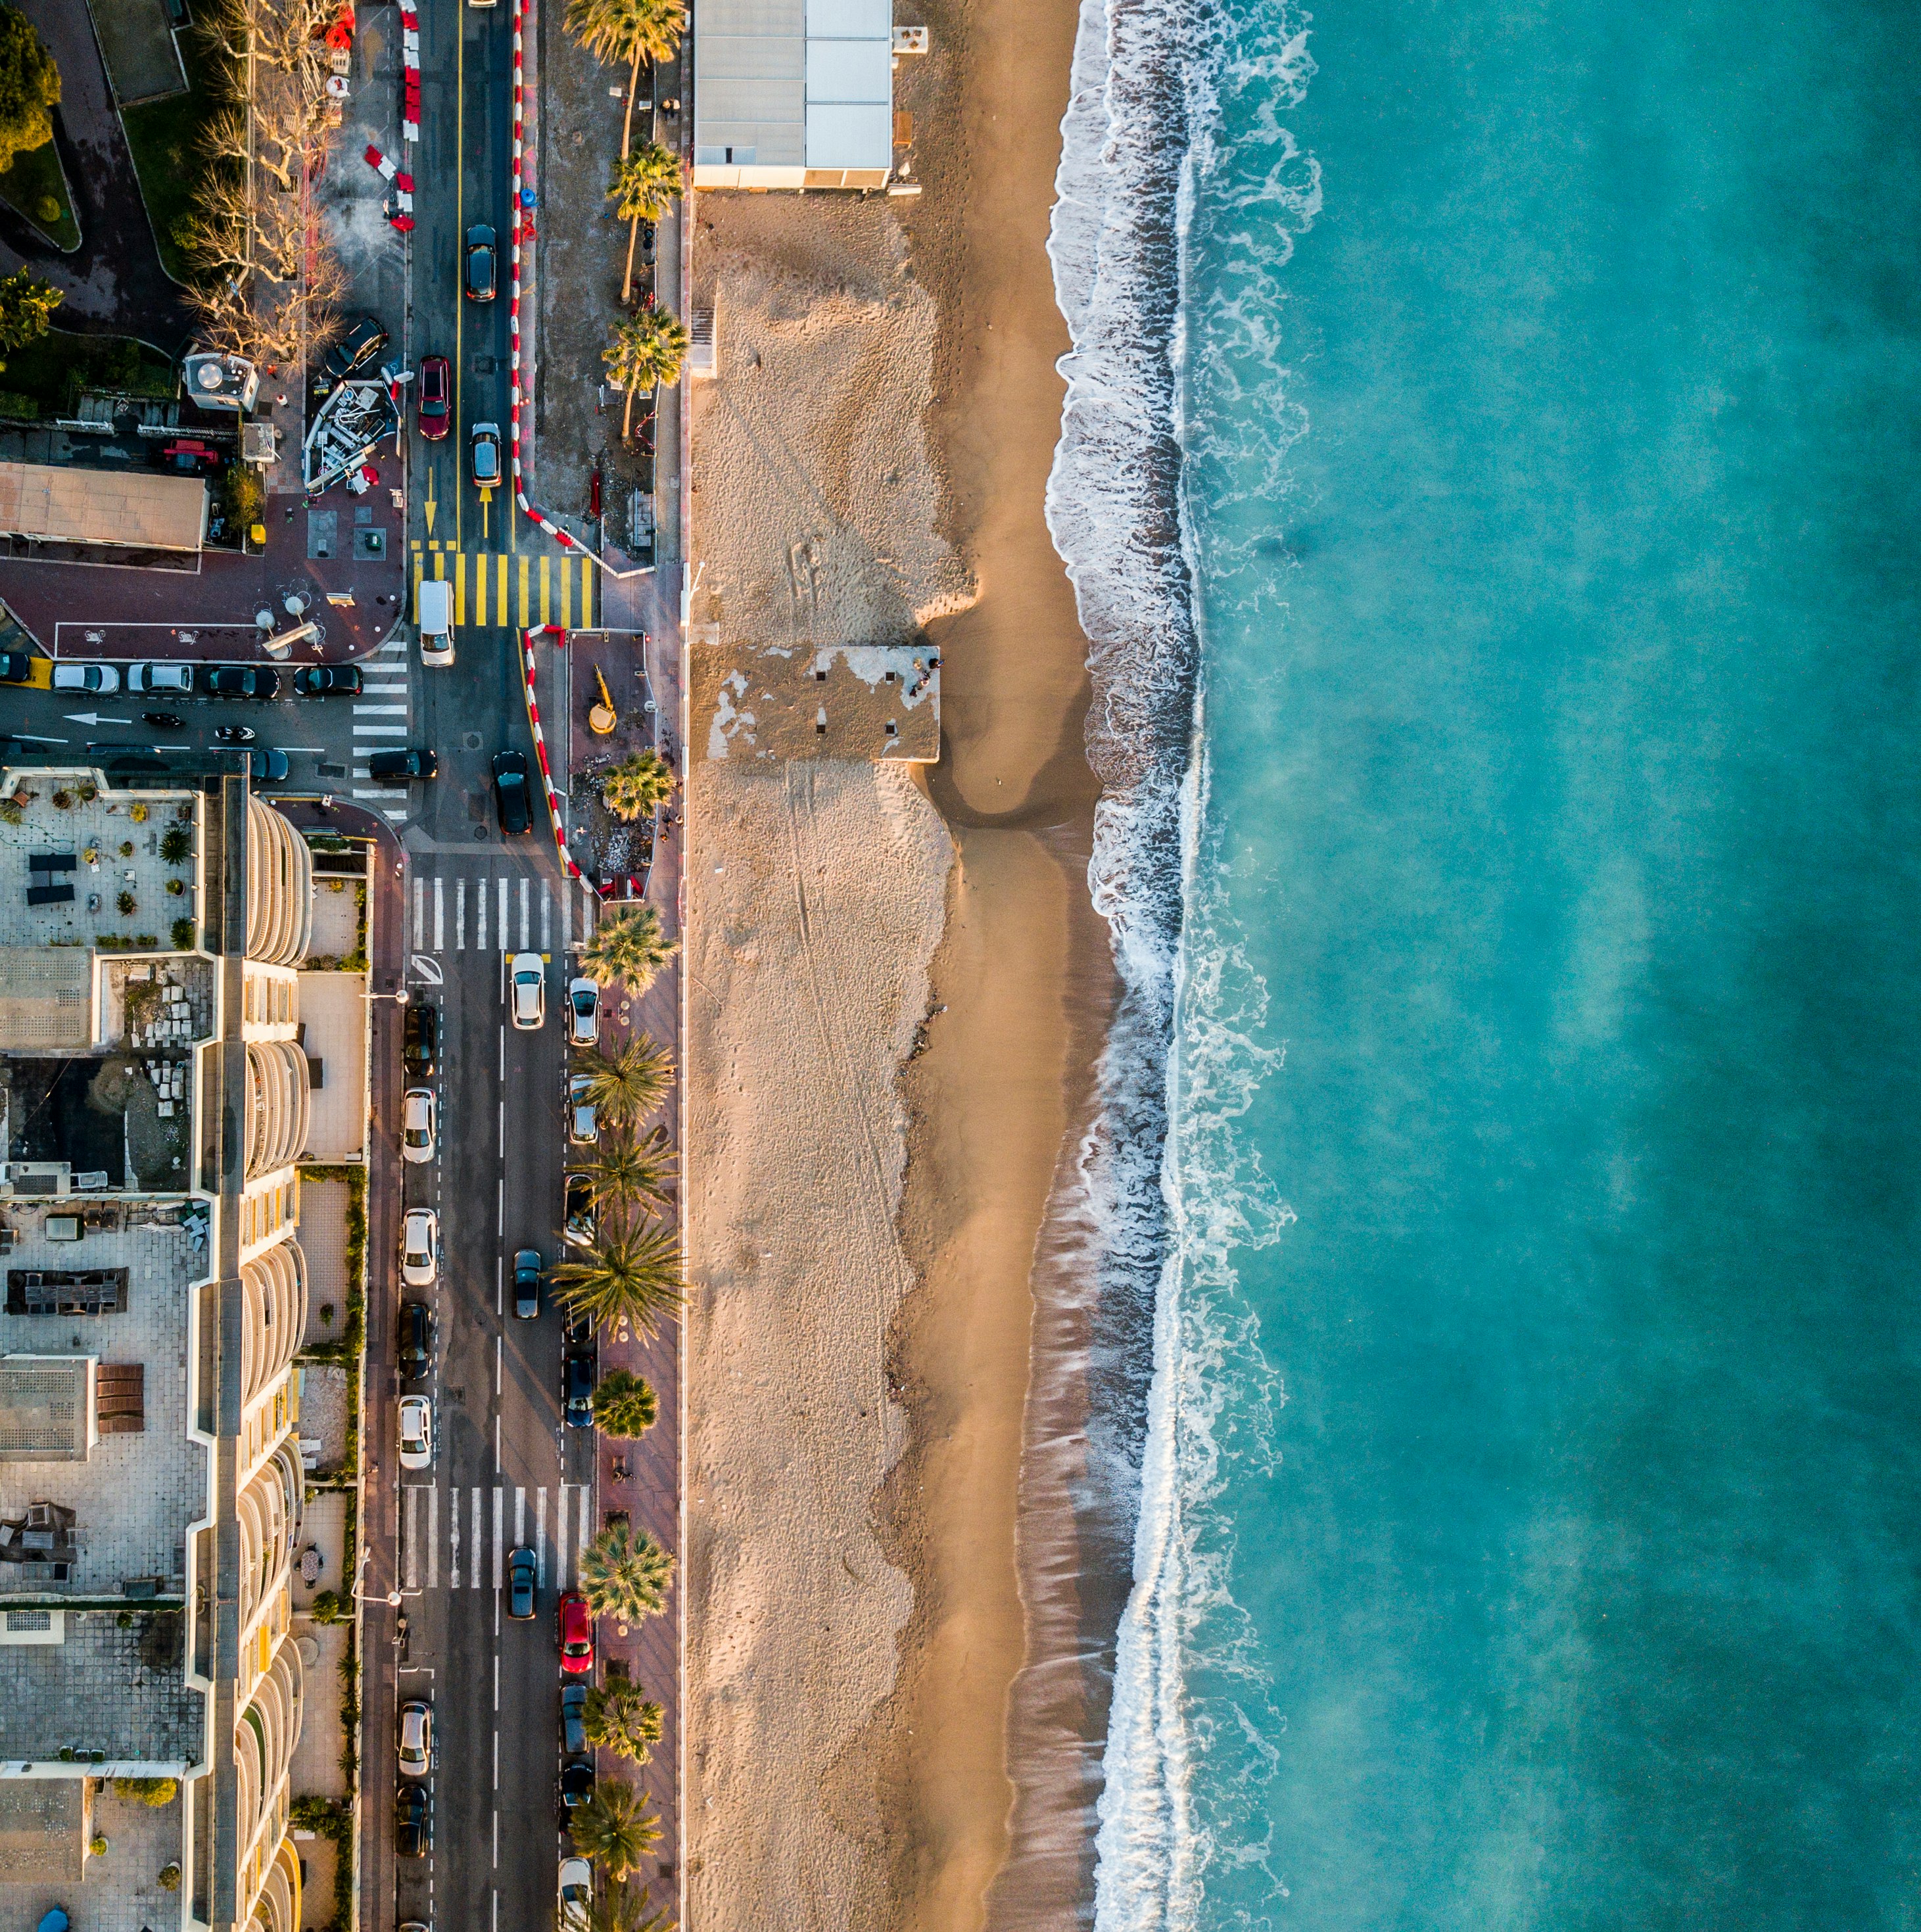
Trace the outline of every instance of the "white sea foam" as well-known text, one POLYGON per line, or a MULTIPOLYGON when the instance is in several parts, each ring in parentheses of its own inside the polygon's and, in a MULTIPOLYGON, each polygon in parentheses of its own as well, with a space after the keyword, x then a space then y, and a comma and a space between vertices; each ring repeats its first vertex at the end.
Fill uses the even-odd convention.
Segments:
POLYGON ((1266 992, 1213 916, 1208 883, 1221 860, 1206 833, 1200 647, 1183 463, 1208 462, 1183 418, 1188 352, 1185 248, 1197 193, 1219 160, 1217 86, 1255 98, 1250 136, 1267 159, 1208 206, 1222 252, 1207 295, 1209 340, 1232 340, 1238 356, 1207 368, 1217 400, 1251 363, 1268 420, 1221 494, 1286 493, 1286 452, 1305 424, 1283 399, 1276 272, 1321 205, 1319 169, 1275 115, 1300 100, 1313 72, 1304 18, 1268 2, 1259 51, 1239 52, 1232 0, 1082 0, 1049 250, 1071 341, 1062 431, 1046 498, 1049 527, 1074 586, 1094 682, 1088 749, 1103 784, 1089 875, 1095 905, 1109 922, 1125 994, 1100 1072, 1100 1120, 1082 1150, 1079 1214, 1094 1226, 1105 1311, 1126 1306, 1117 1277, 1152 1324, 1151 1379, 1126 1454, 1106 1459, 1134 1514, 1133 1588, 1118 1634, 1099 1820, 1094 1916, 1098 1932, 1156 1932, 1195 1924, 1209 1864, 1264 1864, 1265 1821, 1257 1803, 1196 1802, 1193 1772, 1224 1718, 1264 1782, 1283 1720, 1268 1705, 1256 1638, 1231 1598, 1232 1525, 1198 1523, 1229 1454, 1243 1467, 1271 1453, 1268 1419, 1283 1394, 1260 1354, 1258 1323, 1235 1292, 1232 1255, 1271 1241, 1291 1216, 1235 1125, 1280 1055, 1257 1040, 1266 992), (1197 1663, 1240 1694, 1196 1704, 1187 1679, 1197 1663))

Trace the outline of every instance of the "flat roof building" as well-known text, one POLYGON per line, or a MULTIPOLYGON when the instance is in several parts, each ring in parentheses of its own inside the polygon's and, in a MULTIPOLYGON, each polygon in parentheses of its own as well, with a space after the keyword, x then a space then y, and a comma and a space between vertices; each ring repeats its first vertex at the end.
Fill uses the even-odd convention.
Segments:
POLYGON ((103 470, 0 461, 0 535, 38 542, 194 552, 203 548, 207 524, 207 491, 202 479, 140 470, 103 470))
POLYGON ((872 188, 886 185, 893 163, 893 28, 890 0, 705 0, 694 17, 694 185, 698 188, 872 188))

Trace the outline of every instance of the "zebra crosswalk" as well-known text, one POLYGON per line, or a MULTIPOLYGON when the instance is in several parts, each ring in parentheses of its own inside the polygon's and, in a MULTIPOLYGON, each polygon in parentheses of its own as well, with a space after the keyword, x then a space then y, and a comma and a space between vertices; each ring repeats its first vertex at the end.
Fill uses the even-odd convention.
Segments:
POLYGON ((581 881, 562 884, 522 872, 482 864, 430 875, 416 872, 411 881, 411 950, 416 954, 437 955, 451 951, 554 952, 557 923, 561 950, 571 950, 577 942, 592 936, 597 902, 591 889, 581 881))
POLYGON ((560 1484, 557 1487, 402 1484, 399 1567, 404 1591, 500 1589, 504 1585, 506 1552, 515 1548, 531 1546, 536 1554, 537 1582, 541 1588, 564 1591, 577 1582, 579 1556, 592 1537, 590 1486, 560 1484))
POLYGON ((553 622, 569 629, 592 628, 598 606, 596 574, 592 560, 581 555, 466 552, 432 543, 425 550, 416 539, 413 560, 416 612, 419 604, 419 586, 427 578, 452 582, 454 624, 457 626, 527 628, 553 622))
POLYGON ((352 796, 397 824, 404 824, 409 816, 410 795, 407 788, 374 785, 365 761, 371 753, 405 748, 410 740, 412 714, 410 671, 404 638, 395 638, 362 661, 362 691, 352 704, 352 796))

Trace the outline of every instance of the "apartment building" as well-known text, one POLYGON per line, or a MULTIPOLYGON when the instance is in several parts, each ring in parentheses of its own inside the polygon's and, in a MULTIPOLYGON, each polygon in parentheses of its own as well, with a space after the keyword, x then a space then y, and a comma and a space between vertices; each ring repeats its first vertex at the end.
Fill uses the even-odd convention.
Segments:
POLYGON ((301 1873, 289 1828, 290 1768, 305 1698, 289 1586, 304 1504, 295 1358, 307 1323, 308 1274, 298 1238, 300 1158, 308 1151, 314 1069, 302 1034, 299 969, 314 932, 314 865, 305 839, 231 770, 173 790, 115 790, 101 773, 14 768, 0 775, 20 819, 0 825, 0 1261, 7 1289, 0 1328, 0 1918, 28 1927, 58 1904, 80 1932, 220 1932, 241 1926, 299 1932, 301 1873), (135 929, 166 923, 170 949, 135 929))

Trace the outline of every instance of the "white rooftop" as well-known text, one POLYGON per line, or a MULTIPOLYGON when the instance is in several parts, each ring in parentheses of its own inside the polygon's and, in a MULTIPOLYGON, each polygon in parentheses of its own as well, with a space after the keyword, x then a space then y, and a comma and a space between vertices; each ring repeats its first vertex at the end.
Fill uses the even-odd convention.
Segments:
POLYGON ((695 184, 709 187, 878 186, 886 181, 893 160, 892 14, 890 0, 708 0, 695 16, 695 184))

